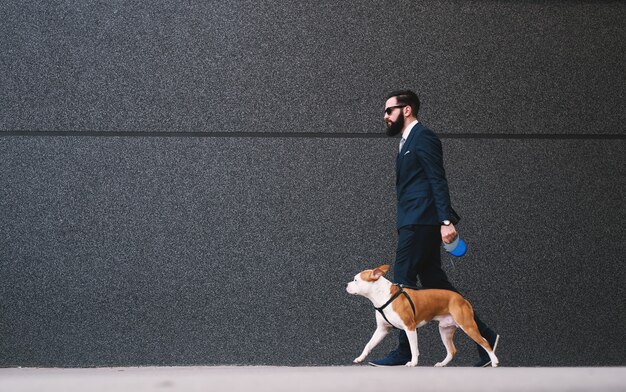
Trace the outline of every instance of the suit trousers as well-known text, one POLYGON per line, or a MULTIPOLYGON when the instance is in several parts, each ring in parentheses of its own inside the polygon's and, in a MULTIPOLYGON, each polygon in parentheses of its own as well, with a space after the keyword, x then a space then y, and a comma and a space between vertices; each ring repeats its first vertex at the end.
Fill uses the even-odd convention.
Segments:
MULTIPOLYGON (((460 294, 458 290, 449 282, 448 278, 441 265, 441 239, 440 226, 426 225, 411 225, 398 228, 398 240, 394 270, 394 283, 416 286, 418 277, 423 288, 451 290, 460 294)), ((481 321, 475 311, 474 315, 479 331, 483 337, 489 338, 496 333, 481 321)), ((400 331, 398 350, 410 353, 410 349, 405 333, 400 331)), ((481 354, 484 350, 478 346, 481 354)))

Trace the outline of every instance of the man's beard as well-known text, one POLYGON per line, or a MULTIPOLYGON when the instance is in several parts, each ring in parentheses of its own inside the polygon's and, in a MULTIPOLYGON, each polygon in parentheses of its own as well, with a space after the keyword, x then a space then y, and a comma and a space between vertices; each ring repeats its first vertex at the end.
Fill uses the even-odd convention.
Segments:
POLYGON ((404 126, 404 118, 403 116, 399 116, 398 120, 397 120, 389 125, 387 123, 386 135, 390 137, 391 137, 395 136, 401 132, 404 126))

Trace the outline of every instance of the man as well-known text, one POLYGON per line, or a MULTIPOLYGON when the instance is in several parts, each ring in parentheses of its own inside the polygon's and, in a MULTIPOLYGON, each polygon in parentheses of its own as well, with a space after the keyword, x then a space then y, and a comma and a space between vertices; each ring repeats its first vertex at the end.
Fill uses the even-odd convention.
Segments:
MULTIPOLYGON (((389 94, 386 101, 384 119, 387 126, 386 134, 391 137, 402 134, 396 165, 397 220, 398 240, 394 270, 394 283, 416 286, 418 276, 423 288, 447 289, 458 292, 449 281, 441 266, 440 242, 451 243, 457 236, 455 225, 460 219, 451 206, 449 191, 445 174, 441 142, 431 130, 423 126, 417 119, 420 103, 418 96, 413 91, 403 90, 389 94)), ((374 366, 390 366, 405 365, 411 358, 410 346, 405 333, 399 332, 399 346, 384 358, 369 363, 374 366)), ((475 319, 481 335, 487 339, 495 352, 499 336, 488 327, 475 314, 475 319)), ((484 367, 490 365, 490 360, 485 350, 478 346, 480 360, 475 366, 484 367)))

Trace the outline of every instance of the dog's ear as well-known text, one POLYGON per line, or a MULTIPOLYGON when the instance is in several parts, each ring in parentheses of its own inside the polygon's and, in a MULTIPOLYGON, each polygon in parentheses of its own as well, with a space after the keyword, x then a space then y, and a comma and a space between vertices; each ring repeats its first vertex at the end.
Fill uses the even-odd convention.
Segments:
POLYGON ((389 265, 382 265, 382 266, 375 268, 372 272, 372 277, 375 279, 373 280, 377 280, 385 274, 389 269, 390 268, 389 265))

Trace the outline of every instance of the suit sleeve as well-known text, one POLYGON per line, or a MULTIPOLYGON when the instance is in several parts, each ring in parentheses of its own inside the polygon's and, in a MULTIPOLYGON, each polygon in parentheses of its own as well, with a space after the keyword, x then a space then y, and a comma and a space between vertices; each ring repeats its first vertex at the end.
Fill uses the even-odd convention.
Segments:
POLYGON ((427 176, 432 190, 439 221, 448 220, 452 220, 450 195, 443 162, 443 154, 441 142, 437 136, 429 129, 425 129, 419 134, 419 138, 415 143, 418 159, 427 176))

